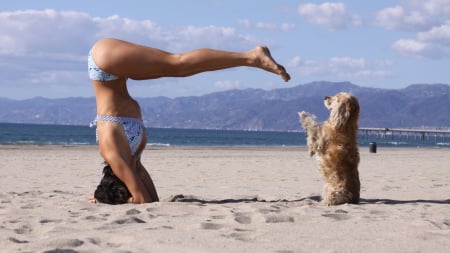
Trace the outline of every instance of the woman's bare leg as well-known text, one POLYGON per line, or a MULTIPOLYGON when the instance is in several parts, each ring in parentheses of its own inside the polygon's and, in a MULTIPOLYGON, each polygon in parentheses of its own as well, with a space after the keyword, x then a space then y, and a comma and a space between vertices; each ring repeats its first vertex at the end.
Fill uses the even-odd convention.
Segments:
POLYGON ((242 66, 255 67, 281 76, 283 80, 288 81, 290 77, 286 70, 273 59, 268 48, 263 46, 259 46, 247 52, 230 52, 211 49, 199 49, 179 54, 174 54, 153 48, 134 44, 124 41, 113 39, 102 39, 95 44, 93 48, 94 60, 98 66, 105 71, 120 77, 136 79, 151 79, 163 77, 182 77, 194 75, 202 72, 218 70, 242 66))

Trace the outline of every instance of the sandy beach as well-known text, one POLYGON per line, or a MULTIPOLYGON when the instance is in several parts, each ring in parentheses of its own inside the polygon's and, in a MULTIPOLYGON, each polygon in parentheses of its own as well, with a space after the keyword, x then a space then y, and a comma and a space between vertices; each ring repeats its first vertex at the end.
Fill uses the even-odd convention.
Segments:
POLYGON ((308 156, 306 149, 301 147, 231 148, 173 147, 147 148, 142 157, 143 163, 153 178, 162 202, 139 205, 128 204, 115 206, 88 203, 87 199, 93 192, 101 177, 102 161, 95 146, 0 146, 0 252, 272 252, 277 253, 300 252, 450 252, 450 148, 379 148, 376 154, 370 153, 368 147, 360 148, 361 205, 324 206, 318 202, 323 183, 314 160, 308 156))

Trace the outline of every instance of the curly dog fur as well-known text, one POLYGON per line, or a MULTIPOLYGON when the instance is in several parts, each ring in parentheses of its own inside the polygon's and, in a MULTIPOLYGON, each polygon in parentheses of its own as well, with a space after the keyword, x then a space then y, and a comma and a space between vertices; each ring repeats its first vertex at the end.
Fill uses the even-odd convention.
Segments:
POLYGON ((341 92, 333 96, 326 96, 324 100, 325 107, 330 110, 330 116, 323 124, 319 124, 314 116, 303 111, 298 113, 300 118, 300 122, 307 134, 307 144, 310 156, 315 156, 318 162, 322 176, 326 182, 322 192, 322 202, 328 205, 336 205, 346 203, 359 203, 360 193, 360 183, 358 169, 358 165, 360 160, 357 137, 358 131, 359 104, 357 98, 348 93, 341 92))

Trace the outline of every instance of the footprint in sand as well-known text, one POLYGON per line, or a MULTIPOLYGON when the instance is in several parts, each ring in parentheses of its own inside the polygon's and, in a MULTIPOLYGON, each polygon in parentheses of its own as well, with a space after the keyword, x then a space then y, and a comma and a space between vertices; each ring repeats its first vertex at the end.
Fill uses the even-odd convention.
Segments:
POLYGON ((8 205, 12 203, 12 201, 8 198, 9 197, 5 194, 0 193, 0 208, 6 208, 10 206, 8 205), (3 205, 4 204, 6 205, 3 205))
POLYGON ((101 245, 102 240, 101 239, 93 238, 87 238, 87 239, 91 244, 96 245, 101 245))
POLYGON ((272 205, 266 208, 262 208, 258 209, 258 212, 264 214, 274 213, 278 213, 282 211, 285 207, 280 205, 272 205))
POLYGON ((70 249, 60 249, 59 248, 55 249, 46 251, 43 252, 45 253, 78 253, 80 252, 70 249))
POLYGON ((102 217, 93 215, 89 215, 83 218, 85 219, 92 222, 97 221, 105 221, 109 220, 105 217, 102 217))
POLYGON ((28 234, 32 232, 32 227, 26 224, 24 225, 22 225, 18 228, 13 230, 17 234, 23 235, 24 234, 28 234))
POLYGON ((254 239, 254 238, 250 233, 246 233, 236 232, 237 233, 232 233, 229 235, 225 237, 230 237, 236 239, 236 240, 245 241, 250 241, 254 239))
POLYGON ((25 240, 20 240, 16 238, 12 237, 9 237, 8 240, 12 242, 20 244, 29 243, 29 241, 25 240))
POLYGON ((20 207, 22 208, 20 209, 32 209, 41 208, 42 206, 38 204, 28 204, 20 207))
POLYGON ((329 213, 321 214, 321 216, 322 216, 334 219, 335 220, 341 221, 342 220, 346 220, 351 218, 347 211, 338 209, 333 213, 329 213))
POLYGON ((218 230, 224 227, 224 225, 223 224, 213 223, 201 223, 201 228, 207 230, 218 230))
POLYGON ((214 215, 210 217, 212 218, 210 219, 222 220, 226 218, 228 216, 224 215, 214 215))
POLYGON ((126 213, 128 215, 134 215, 142 213, 138 210, 136 209, 129 209, 131 210, 127 210, 126 213))
POLYGON ((39 221, 41 224, 54 223, 60 223, 63 221, 60 219, 42 219, 39 221))
POLYGON ((450 220, 446 219, 441 222, 437 221, 434 221, 426 219, 425 221, 430 224, 436 228, 440 230, 448 230, 450 227, 450 220))
POLYGON ((121 224, 119 225, 125 224, 142 223, 146 223, 145 221, 136 217, 129 217, 127 218, 119 219, 113 222, 113 224, 121 224))
POLYGON ((235 213, 234 216, 235 221, 241 224, 251 224, 252 220, 250 213, 235 213))
POLYGON ((267 216, 266 217, 266 223, 281 223, 290 222, 294 222, 294 218, 290 216, 286 215, 269 215, 267 216))
POLYGON ((227 238, 232 238, 236 240, 243 241, 251 241, 255 239, 256 235, 253 230, 247 229, 245 229, 235 228, 233 233, 229 234, 223 234, 222 236, 226 237, 227 238))
POLYGON ((443 224, 450 228, 450 219, 445 219, 443 222, 443 224))
MULTIPOLYGON (((67 252, 62 250, 64 248, 73 248, 78 247, 84 244, 85 243, 81 240, 77 239, 56 239, 58 240, 53 240, 46 243, 45 246, 50 248, 54 248, 55 249, 48 251, 44 251, 47 252, 67 252), (59 250, 61 251, 56 251, 59 250)), ((75 252, 77 251, 73 251, 71 252, 75 252)))

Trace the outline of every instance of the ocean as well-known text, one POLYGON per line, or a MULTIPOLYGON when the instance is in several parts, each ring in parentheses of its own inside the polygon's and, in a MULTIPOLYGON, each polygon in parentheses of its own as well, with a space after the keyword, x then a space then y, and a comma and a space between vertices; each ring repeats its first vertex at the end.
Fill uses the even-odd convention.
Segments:
MULTIPOLYGON (((157 128, 147 128, 148 138, 147 145, 154 146, 306 146, 305 134, 301 132, 252 131, 222 130, 188 129, 157 128)), ((95 128, 91 128, 87 126, 45 125, 0 123, 0 145, 96 145, 96 141, 95 128)), ((450 136, 428 137, 423 140, 419 138, 407 138, 404 136, 392 136, 381 138, 374 135, 359 135, 359 142, 360 146, 369 146, 369 143, 376 142, 378 146, 399 147, 450 147, 450 136)))

